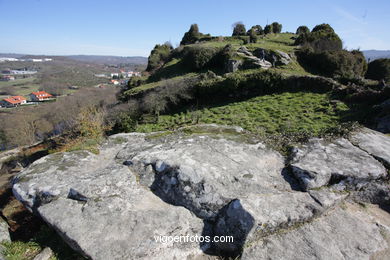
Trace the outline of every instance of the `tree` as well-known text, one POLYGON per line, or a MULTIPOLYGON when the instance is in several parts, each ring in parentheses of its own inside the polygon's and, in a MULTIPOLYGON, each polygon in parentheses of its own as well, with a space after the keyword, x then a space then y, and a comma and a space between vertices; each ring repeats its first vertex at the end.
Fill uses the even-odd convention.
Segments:
POLYGON ((309 49, 304 49, 298 53, 298 61, 308 70, 316 74, 320 74, 324 76, 337 78, 350 79, 362 78, 367 70, 367 64, 364 57, 363 52, 356 50, 350 52, 346 50, 329 50, 318 52, 314 52, 309 49))
POLYGON ((150 71, 148 72, 154 71, 159 68, 169 59, 172 48, 172 46, 170 45, 165 44, 161 45, 157 44, 151 52, 150 56, 148 58, 148 65, 146 71, 150 71))
POLYGON ((237 23, 233 24, 233 32, 232 36, 244 36, 246 34, 246 30, 245 25, 241 22, 235 22, 237 23))
POLYGON ((253 28, 249 30, 249 39, 250 43, 256 43, 257 41, 257 34, 254 28, 253 28))
POLYGON ((310 29, 306 26, 299 26, 296 31, 296 34, 300 35, 301 34, 306 34, 310 33, 310 29))
POLYGON ((199 31, 198 25, 196 24, 192 24, 190 27, 189 31, 185 33, 180 44, 181 45, 191 44, 195 43, 199 39, 202 34, 199 31))
POLYGON ((268 34, 273 32, 271 25, 266 25, 264 29, 264 34, 268 34))
POLYGON ((311 32, 306 34, 300 34, 296 40, 294 44, 305 46, 311 48, 314 52, 331 51, 336 51, 342 49, 342 42, 338 35, 334 31, 332 27, 328 24, 322 24, 315 26, 311 32))
POLYGON ((271 24, 272 32, 275 33, 281 33, 282 28, 282 24, 276 23, 278 22, 274 22, 271 24))
POLYGON ((248 30, 247 35, 250 36, 250 31, 253 30, 255 31, 256 35, 260 35, 264 33, 262 27, 259 25, 254 25, 256 26, 252 26, 250 30, 248 30))

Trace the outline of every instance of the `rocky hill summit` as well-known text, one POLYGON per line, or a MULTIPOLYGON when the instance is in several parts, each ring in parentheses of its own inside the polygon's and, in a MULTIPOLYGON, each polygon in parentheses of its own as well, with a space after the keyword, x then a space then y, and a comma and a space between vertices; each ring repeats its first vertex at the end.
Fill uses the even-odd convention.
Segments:
POLYGON ((57 153, 46 156, 36 161, 17 175, 13 182, 13 193, 25 206, 54 228, 71 247, 87 257, 93 259, 218 259, 225 257, 248 259, 388 259, 390 255, 390 219, 389 215, 390 197, 389 177, 390 155, 390 137, 375 131, 364 128, 355 131, 345 138, 328 139, 314 138, 305 144, 294 147, 285 155, 270 148, 240 128, 211 125, 198 125, 179 129, 173 132, 115 134, 107 139, 97 155, 84 151, 57 153), (187 236, 233 236, 233 242, 163 243, 155 240, 157 236, 187 236))

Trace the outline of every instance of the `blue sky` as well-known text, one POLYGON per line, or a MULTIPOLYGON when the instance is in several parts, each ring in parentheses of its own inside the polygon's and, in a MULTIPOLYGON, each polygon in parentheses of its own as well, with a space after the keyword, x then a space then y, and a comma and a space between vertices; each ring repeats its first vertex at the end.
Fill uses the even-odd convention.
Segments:
POLYGON ((283 24, 283 31, 295 31, 299 25, 306 25, 310 28, 323 22, 330 23, 343 40, 346 48, 375 49, 390 50, 390 36, 389 32, 390 20, 390 0, 366 1, 354 0, 337 1, 333 0, 315 1, 296 1, 222 0, 172 0, 158 1, 146 0, 140 1, 110 0, 0 0, 0 21, 1 29, 0 52, 57 55, 84 54, 134 56, 148 56, 154 44, 169 41, 174 45, 179 43, 183 35, 192 23, 198 23, 201 32, 216 35, 230 35, 232 30, 231 26, 234 22, 241 21, 248 27, 257 24, 264 25, 276 21, 283 24))

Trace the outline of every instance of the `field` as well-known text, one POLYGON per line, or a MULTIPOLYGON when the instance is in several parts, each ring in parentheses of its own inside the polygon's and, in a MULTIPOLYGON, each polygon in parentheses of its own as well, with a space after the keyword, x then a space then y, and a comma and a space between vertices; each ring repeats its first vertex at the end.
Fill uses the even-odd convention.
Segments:
POLYGON ((40 86, 37 82, 36 78, 32 77, 31 78, 19 79, 12 81, 0 81, 0 99, 7 97, 10 95, 20 95, 24 96, 29 94, 34 91, 38 90, 40 86))

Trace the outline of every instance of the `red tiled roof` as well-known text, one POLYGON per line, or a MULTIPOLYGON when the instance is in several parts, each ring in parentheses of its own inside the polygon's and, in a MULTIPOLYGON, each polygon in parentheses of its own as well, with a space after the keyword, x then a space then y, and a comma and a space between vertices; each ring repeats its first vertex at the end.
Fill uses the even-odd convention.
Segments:
POLYGON ((39 91, 38 92, 34 92, 30 93, 32 94, 39 98, 45 98, 52 97, 52 95, 44 91, 39 91))
POLYGON ((5 99, 3 100, 5 101, 12 104, 18 104, 27 99, 21 96, 13 96, 5 99))

